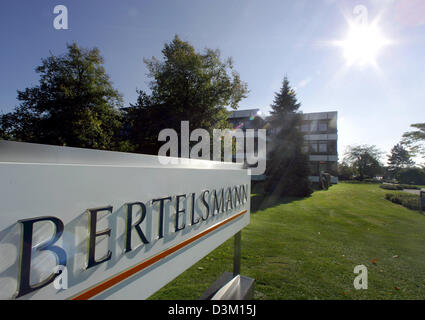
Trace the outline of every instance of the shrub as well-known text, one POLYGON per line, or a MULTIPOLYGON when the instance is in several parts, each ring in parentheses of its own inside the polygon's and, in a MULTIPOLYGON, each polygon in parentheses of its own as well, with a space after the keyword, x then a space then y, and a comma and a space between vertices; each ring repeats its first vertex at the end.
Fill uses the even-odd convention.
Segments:
POLYGON ((425 170, 418 168, 405 168, 407 169, 402 169, 397 175, 397 180, 401 183, 405 184, 409 184, 424 185, 425 183, 425 170))
POLYGON ((380 184, 380 188, 388 190, 404 190, 402 189, 404 188, 399 185, 386 184, 382 184, 381 186, 380 184))
POLYGON ((329 173, 325 173, 321 172, 320 175, 320 188, 323 190, 328 190, 331 184, 331 175, 329 173))
POLYGON ((380 188, 388 190, 400 190, 407 189, 416 190, 420 190, 421 188, 417 186, 410 185, 404 184, 384 184, 380 185, 380 188))
POLYGON ((407 189, 420 190, 421 188, 417 186, 413 185, 403 184, 398 185, 403 188, 401 189, 407 189))
POLYGON ((354 176, 354 171, 352 167, 345 163, 338 163, 338 179, 342 181, 348 180, 352 180, 354 176))
POLYGON ((381 182, 383 181, 375 178, 367 178, 363 180, 364 183, 379 184, 383 183, 381 182))
POLYGON ((384 198, 394 203, 399 204, 407 208, 414 210, 419 210, 419 197, 416 195, 408 193, 387 193, 384 198))

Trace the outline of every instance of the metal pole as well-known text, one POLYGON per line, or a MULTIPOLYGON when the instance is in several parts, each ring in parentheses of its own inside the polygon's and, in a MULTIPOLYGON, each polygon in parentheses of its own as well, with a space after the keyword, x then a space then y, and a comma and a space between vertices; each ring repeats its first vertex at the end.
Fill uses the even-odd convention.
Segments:
POLYGON ((423 196, 425 192, 424 191, 420 191, 419 194, 419 209, 420 213, 423 213, 422 202, 423 204, 423 196))
POLYGON ((241 256, 241 232, 243 231, 239 231, 239 232, 235 234, 234 239, 234 264, 233 273, 234 277, 240 274, 241 256))

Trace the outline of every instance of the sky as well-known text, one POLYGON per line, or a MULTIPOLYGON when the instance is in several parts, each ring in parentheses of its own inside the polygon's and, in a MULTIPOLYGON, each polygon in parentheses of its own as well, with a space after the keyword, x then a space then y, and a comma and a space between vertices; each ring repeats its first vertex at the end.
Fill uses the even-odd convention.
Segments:
POLYGON ((403 133, 410 130, 411 124, 425 121, 425 0, 216 0, 212 1, 194 0, 125 0, 121 1, 103 0, 80 1, 76 0, 35 1, 31 0, 3 0, 0 4, 0 113, 10 112, 18 103, 16 90, 21 90, 38 84, 39 76, 34 70, 49 54, 59 55, 66 52, 66 44, 74 42, 83 47, 98 47, 105 61, 104 66, 115 87, 123 96, 125 105, 136 101, 136 89, 148 90, 149 80, 143 58, 161 57, 161 50, 176 34, 200 51, 206 48, 219 49, 223 58, 232 57, 235 69, 250 88, 248 97, 240 102, 240 109, 259 108, 264 115, 268 114, 274 95, 280 88, 285 74, 295 89, 303 112, 338 111, 338 147, 341 160, 347 145, 362 144, 375 145, 386 154, 400 141, 403 133), (367 10, 366 24, 379 26, 381 38, 370 38, 366 46, 375 47, 378 42, 382 45, 370 61, 348 61, 347 54, 357 53, 356 49, 347 49, 347 41, 350 37, 350 21, 365 22, 365 14, 354 10, 360 4, 367 10), (65 5, 68 10, 68 30, 56 30, 53 24, 56 15, 52 11, 56 5, 65 5))

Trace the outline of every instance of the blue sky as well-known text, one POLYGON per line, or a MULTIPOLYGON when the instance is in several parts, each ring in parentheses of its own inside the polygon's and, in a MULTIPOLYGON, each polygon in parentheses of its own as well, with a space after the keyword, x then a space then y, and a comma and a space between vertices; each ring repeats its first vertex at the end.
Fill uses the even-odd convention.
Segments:
POLYGON ((123 95, 126 104, 136 101, 136 88, 147 89, 149 80, 142 58, 160 57, 163 46, 177 34, 200 50, 207 48, 220 49, 223 58, 233 57, 235 68, 251 90, 248 97, 240 103, 240 109, 259 108, 267 115, 275 93, 279 89, 284 75, 288 76, 297 93, 303 112, 339 111, 339 152, 341 157, 348 144, 374 144, 387 153, 412 123, 425 122, 425 8, 422 0, 292 0, 220 0, 210 1, 188 0, 163 1, 159 0, 119 1, 104 0, 80 1, 75 0, 51 1, 7 1, 0 3, 0 112, 10 112, 17 104, 16 91, 38 84, 38 75, 33 71, 51 51, 54 55, 65 53, 67 43, 75 41, 81 46, 99 48, 105 60, 105 67, 115 86, 123 95), (393 43, 382 49, 376 59, 377 67, 355 65, 348 68, 342 48, 331 45, 331 41, 344 39, 348 31, 347 19, 354 17, 353 10, 360 3, 368 9, 370 21, 380 16, 379 25, 382 32, 393 43), (69 30, 57 30, 53 28, 53 8, 60 3, 68 8, 69 30))

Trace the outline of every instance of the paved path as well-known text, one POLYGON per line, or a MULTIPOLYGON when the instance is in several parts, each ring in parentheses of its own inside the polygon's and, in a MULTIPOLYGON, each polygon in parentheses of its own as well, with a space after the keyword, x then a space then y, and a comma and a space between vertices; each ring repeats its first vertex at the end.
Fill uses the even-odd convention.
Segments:
POLYGON ((404 192, 407 192, 413 194, 419 195, 420 193, 420 191, 425 191, 425 190, 423 187, 421 190, 407 189, 403 189, 404 192))

